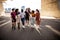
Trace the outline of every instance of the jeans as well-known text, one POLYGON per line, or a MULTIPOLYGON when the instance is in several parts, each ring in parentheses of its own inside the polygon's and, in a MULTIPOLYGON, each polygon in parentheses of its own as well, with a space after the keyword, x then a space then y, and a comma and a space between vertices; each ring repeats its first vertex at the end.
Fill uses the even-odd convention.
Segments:
POLYGON ((25 18, 21 18, 21 19, 23 26, 25 22, 25 18))

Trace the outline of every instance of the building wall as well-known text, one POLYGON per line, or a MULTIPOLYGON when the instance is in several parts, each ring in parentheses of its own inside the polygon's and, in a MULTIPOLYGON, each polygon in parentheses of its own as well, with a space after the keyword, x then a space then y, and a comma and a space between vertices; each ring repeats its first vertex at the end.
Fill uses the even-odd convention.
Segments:
POLYGON ((3 10, 3 5, 1 1, 0 3, 0 16, 2 14, 3 10))
POLYGON ((8 1, 6 0, 0 0, 0 2, 4 1, 8 1))
POLYGON ((44 16, 51 16, 55 17, 60 18, 60 9, 59 11, 60 6, 59 8, 60 3, 59 5, 60 1, 58 0, 42 0, 41 4, 42 2, 42 6, 41 15, 44 16))
POLYGON ((4 9, 3 6, 3 2, 7 0, 0 0, 0 15, 1 15, 4 9))
MULTIPOLYGON (((40 0, 42 1, 41 4, 42 4, 41 7, 42 7, 41 14, 43 16, 51 16, 55 17, 60 18, 60 0, 40 0)), ((7 0, 0 0, 0 14, 2 14, 3 10, 4 10, 2 2, 7 0)))

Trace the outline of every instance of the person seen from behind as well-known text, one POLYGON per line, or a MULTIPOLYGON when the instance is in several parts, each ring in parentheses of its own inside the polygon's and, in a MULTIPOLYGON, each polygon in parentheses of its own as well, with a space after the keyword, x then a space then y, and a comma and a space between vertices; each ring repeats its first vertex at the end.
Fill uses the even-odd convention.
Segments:
POLYGON ((25 28, 25 13, 23 9, 21 9, 20 15, 22 24, 23 26, 21 27, 25 28))
POLYGON ((12 25, 12 29, 15 30, 16 28, 16 16, 15 9, 13 8, 11 13, 12 25))
POLYGON ((38 9, 36 9, 36 27, 39 28, 40 22, 41 21, 40 18, 40 13, 38 9))
POLYGON ((16 14, 16 18, 18 27, 19 30, 20 28, 20 14, 19 9, 17 9, 15 10, 16 14))
POLYGON ((25 22, 28 27, 29 24, 29 17, 30 15, 28 11, 28 8, 26 8, 25 14, 25 18, 26 22, 25 22))
POLYGON ((36 11, 32 10, 30 18, 31 22, 31 27, 34 27, 35 21, 35 12, 36 11))

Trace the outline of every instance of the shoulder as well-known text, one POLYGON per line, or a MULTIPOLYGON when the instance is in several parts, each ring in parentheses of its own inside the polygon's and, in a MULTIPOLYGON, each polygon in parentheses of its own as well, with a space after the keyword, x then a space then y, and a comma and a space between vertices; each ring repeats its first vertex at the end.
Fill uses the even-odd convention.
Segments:
POLYGON ((11 16, 13 13, 14 12, 11 12, 11 16))
POLYGON ((10 12, 13 13, 17 13, 15 12, 10 12))

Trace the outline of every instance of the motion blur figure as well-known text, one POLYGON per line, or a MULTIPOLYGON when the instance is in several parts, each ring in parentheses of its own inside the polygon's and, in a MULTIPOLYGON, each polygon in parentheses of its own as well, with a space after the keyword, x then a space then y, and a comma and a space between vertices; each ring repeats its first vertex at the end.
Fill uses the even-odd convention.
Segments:
POLYGON ((15 9, 13 8, 11 13, 12 25, 12 29, 15 30, 16 24, 16 16, 15 9))
POLYGON ((36 9, 36 24, 37 28, 39 28, 41 19, 40 18, 40 13, 38 9, 36 9))
POLYGON ((25 28, 25 13, 23 9, 21 9, 20 18, 21 16, 21 21, 23 26, 21 27, 25 28))
POLYGON ((35 11, 33 9, 30 15, 30 18, 31 22, 30 20, 31 24, 31 27, 34 27, 35 21, 35 11))
POLYGON ((29 8, 26 8, 25 15, 26 24, 29 25, 29 19, 30 15, 28 9, 29 8))
POLYGON ((17 25, 18 25, 18 29, 20 29, 20 14, 19 9, 16 9, 15 11, 16 15, 17 25))

